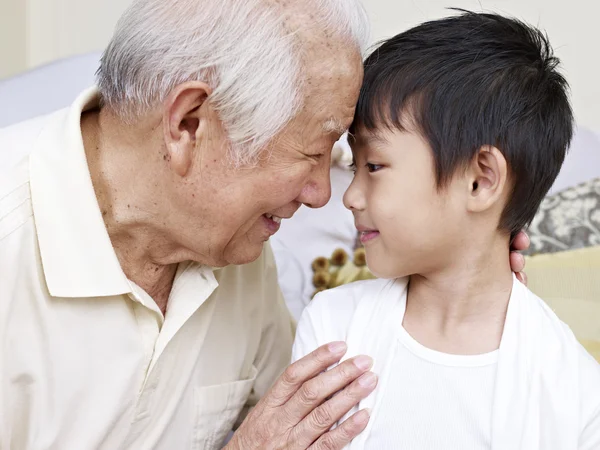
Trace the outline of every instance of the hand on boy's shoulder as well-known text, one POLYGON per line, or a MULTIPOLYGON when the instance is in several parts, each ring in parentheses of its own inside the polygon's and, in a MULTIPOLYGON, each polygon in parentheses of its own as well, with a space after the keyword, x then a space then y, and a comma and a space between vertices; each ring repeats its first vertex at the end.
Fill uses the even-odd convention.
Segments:
POLYGON ((511 246, 510 263, 512 271, 516 274, 517 278, 524 284, 527 285, 527 277, 524 271, 525 265, 525 258, 518 252, 527 250, 530 246, 530 240, 527 234, 523 230, 515 236, 511 246))

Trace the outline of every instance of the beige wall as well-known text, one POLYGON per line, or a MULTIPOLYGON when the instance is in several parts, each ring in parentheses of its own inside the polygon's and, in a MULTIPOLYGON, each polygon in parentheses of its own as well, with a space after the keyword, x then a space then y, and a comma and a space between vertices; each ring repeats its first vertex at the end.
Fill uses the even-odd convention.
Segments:
POLYGON ((600 2, 592 0, 363 0, 371 15, 374 41, 389 37, 409 27, 424 21, 442 17, 450 13, 445 7, 451 6, 478 11, 485 10, 513 15, 546 30, 557 55, 562 60, 563 70, 571 86, 573 106, 578 123, 600 131, 600 50, 600 38, 598 20, 600 13, 600 2))
POLYGON ((0 0, 0 79, 11 75, 20 71, 27 67, 26 52, 27 41, 26 30, 26 5, 24 0, 0 0))
POLYGON ((131 2, 131 0, 0 0, 0 78, 62 58, 101 49, 105 46, 120 15, 131 2))
POLYGON ((96 50, 101 50, 109 40, 116 22, 131 0, 27 0, 29 7, 28 22, 30 39, 28 47, 28 66, 33 67, 60 58, 96 50))
MULTIPOLYGON (((441 17, 449 12, 443 8, 449 5, 476 10, 486 9, 515 15, 546 29, 559 57, 563 60, 564 70, 572 87, 574 108, 578 122, 596 129, 600 129, 600 82, 596 81, 600 70, 600 60, 597 56, 599 43, 597 19, 600 14, 600 2, 591 0, 363 0, 371 16, 374 41, 394 34, 425 20, 441 17)), ((103 49, 119 16, 132 0, 0 0, 0 78, 56 59, 84 52, 103 49)))

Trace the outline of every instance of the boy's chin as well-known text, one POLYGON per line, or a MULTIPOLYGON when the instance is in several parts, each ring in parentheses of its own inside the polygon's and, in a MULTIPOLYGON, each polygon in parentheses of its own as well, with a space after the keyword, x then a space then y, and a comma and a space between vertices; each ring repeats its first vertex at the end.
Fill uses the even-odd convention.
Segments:
POLYGON ((372 262, 367 258, 367 265, 371 273, 378 278, 383 279, 389 279, 402 278, 410 275, 413 273, 407 268, 399 267, 395 264, 387 263, 383 260, 377 260, 372 262))

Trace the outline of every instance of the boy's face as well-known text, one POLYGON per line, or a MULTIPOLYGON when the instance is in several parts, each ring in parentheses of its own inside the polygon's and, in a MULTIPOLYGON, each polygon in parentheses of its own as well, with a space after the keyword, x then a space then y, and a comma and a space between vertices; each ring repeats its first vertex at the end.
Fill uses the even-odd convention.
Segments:
POLYGON ((365 132, 358 133, 352 147, 356 169, 353 181, 344 196, 344 205, 353 212, 357 228, 365 247, 368 266, 375 275, 384 278, 392 278, 443 270, 457 257, 457 250, 465 246, 467 219, 466 199, 469 186, 468 180, 457 173, 444 189, 437 189, 434 168, 434 160, 428 144, 418 133, 382 130, 376 134, 365 132))

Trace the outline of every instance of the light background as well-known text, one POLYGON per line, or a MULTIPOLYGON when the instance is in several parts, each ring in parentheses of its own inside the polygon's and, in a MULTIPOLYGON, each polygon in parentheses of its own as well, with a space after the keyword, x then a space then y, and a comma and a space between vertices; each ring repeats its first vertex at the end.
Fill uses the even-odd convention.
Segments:
MULTIPOLYGON (((600 11, 600 2, 593 0, 374 0, 363 0, 371 17, 373 42, 392 35, 425 20, 441 17, 448 14, 447 7, 457 7, 480 11, 489 10, 517 16, 546 30, 557 53, 563 62, 563 69, 572 87, 573 103, 578 124, 600 131, 600 63, 599 56, 600 37, 598 19, 600 11)), ((109 39, 116 21, 131 0, 0 0, 0 78, 11 76, 23 71, 64 57, 102 49, 109 39)))

